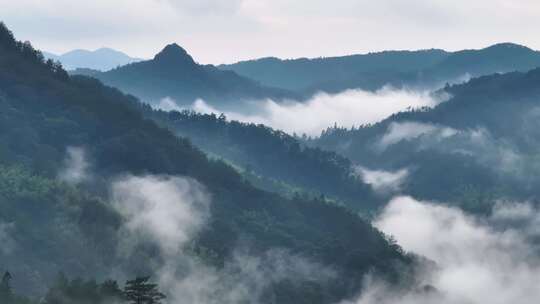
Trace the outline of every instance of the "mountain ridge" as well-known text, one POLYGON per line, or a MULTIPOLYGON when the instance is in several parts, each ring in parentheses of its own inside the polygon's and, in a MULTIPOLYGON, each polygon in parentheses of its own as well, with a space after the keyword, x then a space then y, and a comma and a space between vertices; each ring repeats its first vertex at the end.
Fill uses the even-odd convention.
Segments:
POLYGON ((239 75, 233 71, 221 70, 212 65, 206 65, 198 64, 188 52, 176 43, 171 43, 166 46, 150 60, 132 63, 101 73, 91 73, 92 76, 109 85, 119 88, 125 92, 136 96, 148 103, 157 105, 162 98, 171 98, 177 103, 179 107, 191 105, 196 99, 203 99, 208 102, 227 106, 232 104, 236 105, 243 101, 270 98, 276 99, 293 98, 298 98, 297 94, 285 90, 262 86, 255 81, 239 75))
POLYGON ((388 84, 398 87, 406 86, 411 87, 417 86, 426 87, 440 86, 447 82, 453 82, 464 76, 475 77, 498 72, 510 72, 516 70, 524 71, 540 66, 540 53, 521 45, 507 42, 495 44, 481 49, 474 49, 449 52, 438 49, 429 49, 413 51, 386 51, 336 57, 318 58, 280 59, 273 57, 244 61, 233 64, 218 66, 224 69, 229 69, 265 84, 281 87, 309 94, 319 91, 333 93, 356 88, 370 90, 376 90, 388 84))
POLYGON ((103 47, 92 51, 84 49, 75 49, 59 55, 47 52, 43 52, 44 58, 60 61, 66 70, 75 70, 79 68, 91 69, 103 71, 109 70, 113 68, 134 62, 140 61, 143 59, 131 57, 124 53, 111 48, 103 47))

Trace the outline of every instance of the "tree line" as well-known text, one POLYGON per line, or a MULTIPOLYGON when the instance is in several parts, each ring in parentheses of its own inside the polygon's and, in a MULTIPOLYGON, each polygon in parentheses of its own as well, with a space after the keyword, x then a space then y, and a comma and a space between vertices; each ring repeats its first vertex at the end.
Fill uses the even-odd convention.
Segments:
POLYGON ((119 285, 116 280, 106 280, 99 284, 94 280, 85 280, 78 278, 70 280, 62 272, 41 300, 36 300, 17 295, 13 290, 11 282, 13 278, 12 274, 7 270, 2 277, 0 284, 0 303, 5 304, 106 304, 114 303, 117 304, 159 304, 167 297, 159 289, 158 284, 154 283, 150 281, 150 276, 141 276, 131 280, 127 280, 123 289, 119 285))

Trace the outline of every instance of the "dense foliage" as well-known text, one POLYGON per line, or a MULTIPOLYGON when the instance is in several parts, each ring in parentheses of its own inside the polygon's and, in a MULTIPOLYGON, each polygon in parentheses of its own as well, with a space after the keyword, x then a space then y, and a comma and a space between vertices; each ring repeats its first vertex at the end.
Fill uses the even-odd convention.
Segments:
POLYGON ((316 195, 322 195, 342 201, 355 210, 369 211, 380 205, 370 186, 364 183, 354 170, 353 166, 349 160, 335 153, 304 146, 295 138, 281 131, 275 130, 265 126, 226 120, 225 116, 217 116, 213 114, 200 114, 190 111, 178 112, 174 111, 170 112, 156 111, 146 107, 145 114, 177 134, 188 138, 199 147, 210 153, 224 158, 242 167, 244 171, 286 182, 296 188, 303 189, 316 195))
POLYGON ((19 295, 14 292, 11 287, 11 282, 14 278, 7 270, 4 274, 0 283, 0 303, 5 304, 113 304, 160 304, 162 300, 166 298, 164 294, 160 292, 157 284, 150 281, 150 277, 138 277, 132 280, 127 280, 122 290, 117 281, 108 279, 100 283, 93 279, 86 280, 81 278, 70 279, 63 273, 58 273, 45 294, 41 299, 34 299, 19 295))

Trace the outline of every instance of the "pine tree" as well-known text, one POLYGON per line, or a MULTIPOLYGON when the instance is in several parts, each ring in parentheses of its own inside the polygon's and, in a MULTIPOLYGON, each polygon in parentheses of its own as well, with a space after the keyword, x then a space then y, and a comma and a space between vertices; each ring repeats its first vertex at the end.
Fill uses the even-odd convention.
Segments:
POLYGON ((8 303, 9 299, 10 301, 12 297, 13 296, 10 282, 12 278, 10 272, 6 271, 4 274, 0 283, 0 302, 3 303, 8 303))
POLYGON ((130 303, 135 304, 158 304, 167 297, 158 290, 158 285, 153 283, 148 283, 150 277, 137 277, 136 279, 127 281, 124 289, 124 293, 125 297, 130 303))

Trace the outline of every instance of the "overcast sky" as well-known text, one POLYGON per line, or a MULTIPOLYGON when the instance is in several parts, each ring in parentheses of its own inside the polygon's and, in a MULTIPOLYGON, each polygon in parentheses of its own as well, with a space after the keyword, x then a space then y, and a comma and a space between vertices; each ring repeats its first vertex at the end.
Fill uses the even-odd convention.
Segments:
POLYGON ((484 47, 493 43, 509 41, 524 44, 535 49, 540 49, 540 0, 306 0, 59 0, 0 0, 0 17, 21 40, 30 40, 38 48, 57 53, 77 48, 93 49, 106 46, 121 50, 133 56, 150 58, 167 43, 176 42, 185 47, 200 63, 233 62, 244 59, 272 56, 284 58, 329 56, 393 49, 443 48, 449 50, 484 47))

